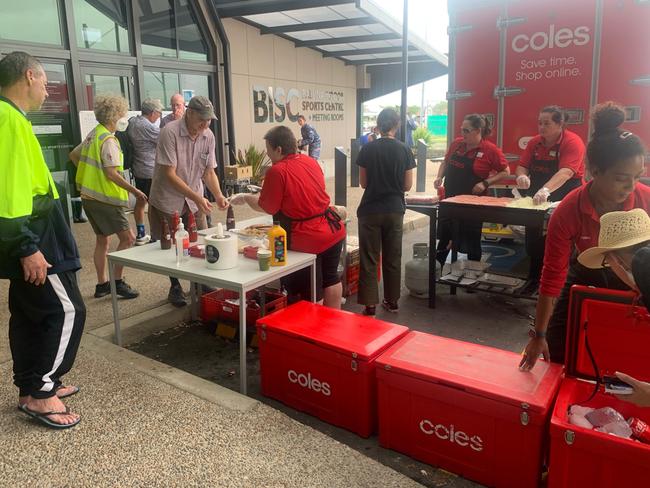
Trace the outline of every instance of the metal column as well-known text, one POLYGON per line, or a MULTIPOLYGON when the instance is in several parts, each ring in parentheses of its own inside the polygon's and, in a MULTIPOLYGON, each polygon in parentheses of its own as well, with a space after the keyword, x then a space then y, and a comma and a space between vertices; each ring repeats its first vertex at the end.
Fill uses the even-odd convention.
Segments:
POLYGON ((408 38, 408 0, 403 0, 403 17, 402 21, 403 25, 402 46, 402 76, 401 99, 401 123, 400 138, 402 142, 406 142, 406 131, 407 111, 408 107, 407 102, 408 76, 408 47, 409 43, 408 38))
POLYGON ((351 139, 351 154, 350 177, 350 187, 359 187, 359 168, 356 163, 360 149, 360 143, 358 138, 354 138, 356 139, 351 139))
POLYGON ((416 157, 417 163, 417 173, 416 192, 424 192, 426 184, 427 149, 428 147, 422 138, 417 141, 417 153, 416 157))
POLYGON ((346 206, 347 204, 347 155, 343 147, 335 147, 335 205, 346 206))

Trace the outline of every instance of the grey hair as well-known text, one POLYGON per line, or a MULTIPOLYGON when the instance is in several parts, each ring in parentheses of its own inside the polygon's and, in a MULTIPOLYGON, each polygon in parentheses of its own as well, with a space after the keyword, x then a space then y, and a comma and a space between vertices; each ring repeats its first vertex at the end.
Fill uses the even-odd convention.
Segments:
POLYGON ((162 103, 157 99, 145 99, 141 105, 141 111, 143 115, 149 115, 155 112, 162 112, 162 103))
POLYGON ((13 85, 19 81, 28 69, 44 71, 43 67, 38 59, 25 52, 19 51, 15 51, 5 56, 0 62, 0 87, 8 87, 13 85))

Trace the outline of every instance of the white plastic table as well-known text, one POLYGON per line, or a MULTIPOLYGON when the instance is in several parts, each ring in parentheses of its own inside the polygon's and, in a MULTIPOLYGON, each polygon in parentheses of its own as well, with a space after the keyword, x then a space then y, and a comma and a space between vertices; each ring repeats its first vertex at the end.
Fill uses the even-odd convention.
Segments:
POLYGON ((205 260, 191 257, 179 267, 176 266, 174 248, 167 250, 161 250, 158 242, 108 254, 108 260, 116 343, 121 346, 121 331, 114 273, 114 266, 119 265, 185 280, 192 282, 191 291, 191 300, 194 317, 197 303, 195 283, 227 289, 239 293, 240 301, 239 317, 240 331, 240 393, 247 394, 246 357, 246 296, 247 292, 304 268, 311 267, 311 298, 315 302, 316 278, 316 254, 287 251, 287 265, 272 267, 267 271, 260 271, 257 261, 239 255, 237 267, 227 270, 211 270, 206 267, 205 260))

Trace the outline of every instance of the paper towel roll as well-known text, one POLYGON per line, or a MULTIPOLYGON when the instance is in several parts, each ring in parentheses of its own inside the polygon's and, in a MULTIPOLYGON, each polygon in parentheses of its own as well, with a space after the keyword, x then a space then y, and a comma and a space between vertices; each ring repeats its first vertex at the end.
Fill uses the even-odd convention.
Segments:
POLYGON ((229 269, 236 267, 238 263, 238 239, 236 235, 225 234, 221 237, 216 234, 205 237, 205 246, 206 266, 210 269, 214 269, 218 270, 229 269))

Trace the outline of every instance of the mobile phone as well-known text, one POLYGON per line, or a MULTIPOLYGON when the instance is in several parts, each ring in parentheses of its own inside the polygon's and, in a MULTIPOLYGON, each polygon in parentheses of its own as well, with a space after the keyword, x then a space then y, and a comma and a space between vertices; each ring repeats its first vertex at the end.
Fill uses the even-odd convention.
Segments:
POLYGON ((602 376, 602 382, 605 388, 606 393, 621 395, 631 395, 634 391, 633 387, 614 376, 602 376))

